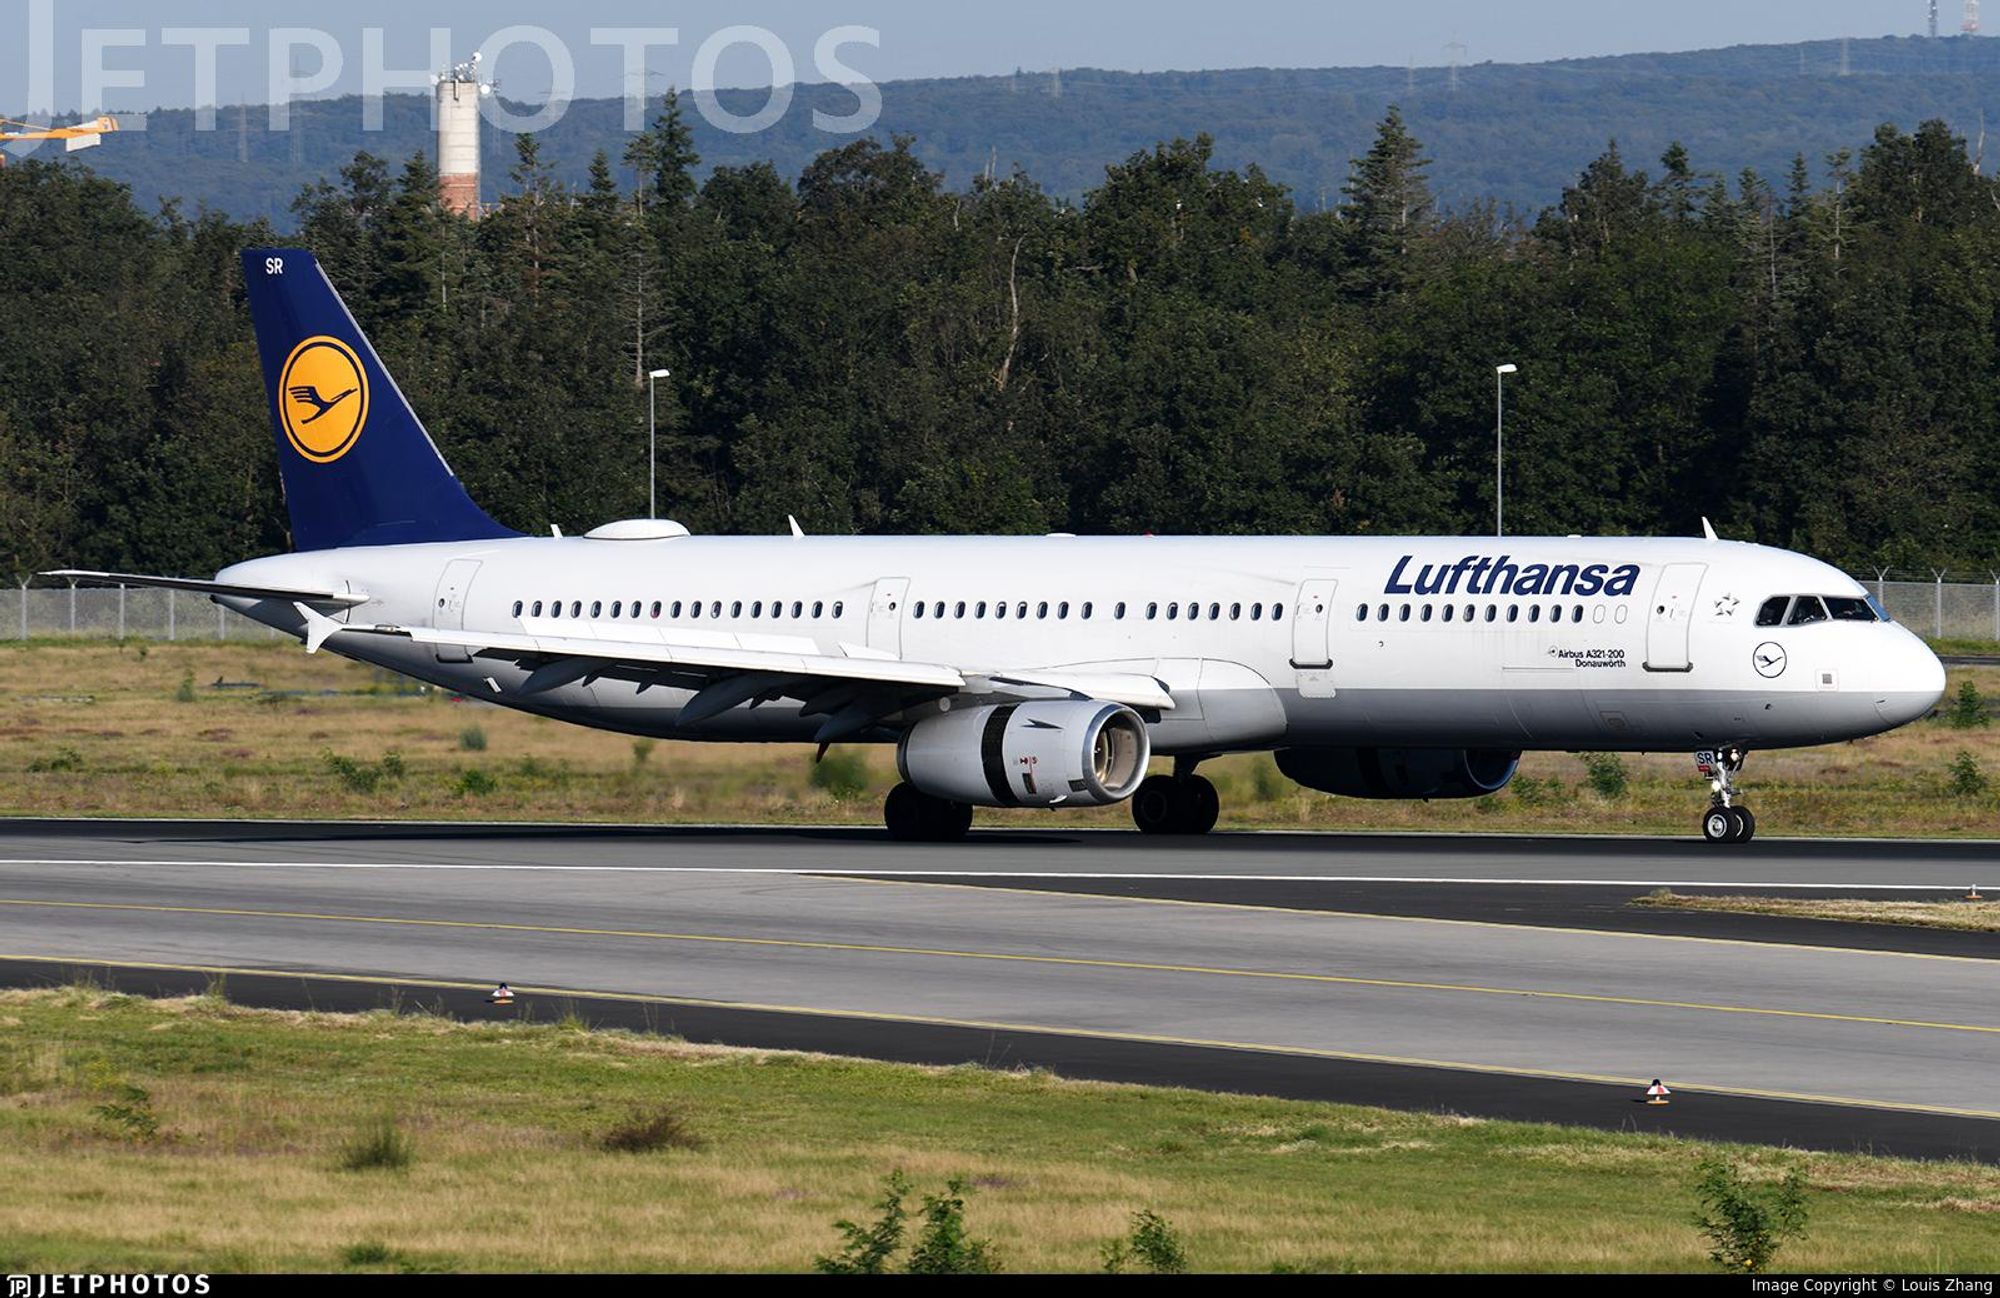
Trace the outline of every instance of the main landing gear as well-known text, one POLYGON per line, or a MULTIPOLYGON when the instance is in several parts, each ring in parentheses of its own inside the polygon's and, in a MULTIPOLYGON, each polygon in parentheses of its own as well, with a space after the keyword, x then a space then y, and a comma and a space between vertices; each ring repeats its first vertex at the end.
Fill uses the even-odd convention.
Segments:
POLYGON ((1733 748, 1715 752, 1703 752, 1696 755, 1699 771, 1711 783, 1712 805, 1702 818, 1702 834, 1708 842, 1716 844, 1745 844, 1755 839, 1756 819, 1748 808, 1735 805, 1738 794, 1735 779, 1742 769, 1748 755, 1740 749, 1733 748))
POLYGON ((884 818, 891 837, 894 841, 942 843, 961 841, 968 835, 973 819, 973 808, 968 805, 949 801, 926 794, 906 783, 893 789, 885 803, 884 818))
POLYGON ((1195 773, 1191 764, 1184 767, 1177 762, 1174 776, 1157 775, 1144 781, 1132 799, 1132 813, 1136 825, 1144 835, 1199 837, 1211 832, 1219 819, 1219 794, 1211 782, 1195 773))

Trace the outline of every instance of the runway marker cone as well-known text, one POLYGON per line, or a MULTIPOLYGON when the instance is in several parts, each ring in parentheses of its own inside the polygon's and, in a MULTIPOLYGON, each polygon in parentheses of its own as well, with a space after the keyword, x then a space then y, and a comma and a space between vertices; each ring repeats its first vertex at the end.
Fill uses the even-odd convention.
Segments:
POLYGON ((1646 1102, 1650 1106, 1667 1106, 1670 1102, 1671 1090, 1660 1080, 1656 1078, 1646 1093, 1648 1098, 1646 1102))
POLYGON ((1974 885, 1964 899, 1969 902, 1982 902, 1987 899, 1982 895, 1978 886, 1974 885))
POLYGON ((515 1003, 515 994, 509 985, 503 982, 497 986, 487 999, 492 1004, 498 1006, 507 1006, 515 1003))

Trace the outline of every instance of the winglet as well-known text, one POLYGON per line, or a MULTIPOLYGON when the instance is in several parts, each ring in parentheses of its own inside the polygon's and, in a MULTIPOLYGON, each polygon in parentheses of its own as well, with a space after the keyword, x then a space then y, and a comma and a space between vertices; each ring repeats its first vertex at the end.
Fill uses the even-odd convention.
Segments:
POLYGON ((1720 539, 1712 523, 1707 517, 1702 519, 1705 539, 1710 542, 1716 542, 1720 539))
POLYGON ((347 628, 302 603, 294 602, 293 606, 306 621, 306 648, 309 655, 317 655, 329 638, 347 628))

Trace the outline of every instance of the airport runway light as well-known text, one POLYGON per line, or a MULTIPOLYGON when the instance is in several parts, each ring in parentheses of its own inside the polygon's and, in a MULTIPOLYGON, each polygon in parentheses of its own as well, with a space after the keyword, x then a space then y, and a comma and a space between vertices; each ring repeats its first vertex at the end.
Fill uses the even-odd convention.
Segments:
POLYGON ((660 369, 649 372, 649 520, 658 519, 656 458, 657 438, 657 383, 661 380, 671 378, 670 369, 660 369))
POLYGON ((1504 516, 1504 410, 1505 378, 1520 372, 1517 365, 1510 363, 1496 366, 1496 535, 1500 540, 1505 537, 1504 516))

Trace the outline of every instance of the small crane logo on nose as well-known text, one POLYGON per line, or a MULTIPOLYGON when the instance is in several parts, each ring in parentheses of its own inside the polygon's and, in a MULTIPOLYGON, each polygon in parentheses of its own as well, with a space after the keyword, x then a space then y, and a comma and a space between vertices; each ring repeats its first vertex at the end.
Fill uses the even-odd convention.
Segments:
POLYGON ((1754 665, 1759 674, 1767 679, 1777 679, 1785 673, 1788 665, 1788 655, 1782 647, 1774 643, 1766 643, 1757 649, 1753 657, 1754 665))

